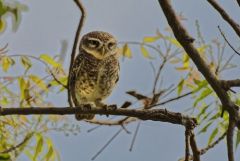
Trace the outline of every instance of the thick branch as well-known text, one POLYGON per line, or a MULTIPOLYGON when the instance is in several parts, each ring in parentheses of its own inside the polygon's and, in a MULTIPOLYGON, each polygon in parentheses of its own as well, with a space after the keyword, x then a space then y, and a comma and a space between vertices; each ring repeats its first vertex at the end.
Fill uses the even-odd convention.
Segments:
POLYGON ((239 37, 240 37, 240 28, 239 24, 234 21, 222 7, 214 0, 207 0, 212 6, 212 7, 216 9, 225 21, 228 22, 228 23, 234 30, 239 37))
POLYGON ((222 87, 220 82, 215 75, 210 69, 209 71, 209 67, 205 61, 201 56, 198 51, 194 46, 192 42, 193 38, 191 38, 191 37, 181 23, 174 11, 171 5, 169 0, 159 0, 159 3, 167 19, 168 23, 172 29, 173 32, 176 38, 180 43, 186 52, 193 61, 197 67, 199 71, 200 71, 211 86, 218 96, 222 103, 225 110, 226 109, 237 121, 238 117, 238 106, 235 105, 230 99, 227 93, 222 87))
POLYGON ((234 161, 234 157, 233 144, 233 139, 235 124, 235 120, 232 120, 230 117, 229 122, 227 133, 227 143, 228 157, 228 161, 234 161))
POLYGON ((86 12, 80 0, 74 0, 74 1, 81 12, 82 15, 81 15, 77 30, 75 36, 74 42, 71 55, 70 65, 69 68, 68 83, 67 88, 68 86, 68 99, 69 105, 72 107, 73 106, 71 98, 70 86, 69 82, 69 78, 72 68, 76 53, 78 52, 78 47, 80 40, 80 33, 84 24, 86 16, 86 12))
POLYGON ((97 108, 88 109, 80 107, 75 108, 63 107, 55 108, 57 107, 50 107, 46 108, 42 107, 35 107, 33 108, 2 108, 0 112, 0 115, 4 116, 5 115, 30 115, 34 114, 55 115, 68 115, 77 113, 88 114, 94 114, 115 115, 120 115, 132 117, 136 117, 142 120, 147 120, 158 121, 167 122, 175 124, 178 124, 186 126, 186 125, 191 124, 194 128, 197 124, 196 118, 192 118, 182 114, 168 111, 165 109, 151 109, 147 110, 127 109, 107 109, 109 110, 103 109, 95 109, 97 108))
POLYGON ((221 84, 224 89, 227 90, 228 90, 232 87, 240 87, 240 79, 236 79, 234 80, 221 80, 221 84))

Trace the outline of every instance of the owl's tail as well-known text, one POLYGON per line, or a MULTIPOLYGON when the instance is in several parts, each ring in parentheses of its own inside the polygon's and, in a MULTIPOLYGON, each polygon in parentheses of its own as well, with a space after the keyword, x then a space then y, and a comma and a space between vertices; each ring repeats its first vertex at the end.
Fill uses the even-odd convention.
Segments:
POLYGON ((75 114, 75 116, 76 120, 80 121, 85 119, 88 120, 92 120, 94 118, 95 114, 75 114))

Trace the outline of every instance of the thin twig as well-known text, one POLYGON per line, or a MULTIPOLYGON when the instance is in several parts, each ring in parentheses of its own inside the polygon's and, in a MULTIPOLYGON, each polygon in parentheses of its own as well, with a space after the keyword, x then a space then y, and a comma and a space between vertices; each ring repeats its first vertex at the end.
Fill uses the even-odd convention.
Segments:
POLYGON ((200 154, 203 155, 204 154, 209 150, 215 147, 220 141, 224 139, 227 133, 226 131, 225 133, 224 133, 214 142, 210 144, 206 147, 200 150, 200 154))
POLYGON ((91 160, 95 160, 98 155, 99 157, 99 153, 100 155, 106 147, 118 136, 123 129, 121 127, 107 142, 95 155, 91 158, 91 160))
POLYGON ((179 96, 171 98, 165 101, 161 102, 158 103, 153 106, 158 106, 166 104, 180 99, 190 95, 194 93, 193 91, 189 92, 188 92, 179 96))
POLYGON ((24 141, 22 141, 18 144, 9 148, 5 150, 0 152, 0 154, 9 153, 16 150, 23 145, 32 137, 32 133, 28 134, 23 140, 24 141))
POLYGON ((72 98, 71 100, 70 84, 69 82, 70 78, 70 74, 72 70, 72 67, 74 62, 75 56, 78 51, 78 48, 80 40, 80 34, 85 21, 86 15, 86 11, 83 5, 80 0, 74 0, 74 1, 81 12, 81 15, 77 30, 75 36, 74 42, 72 50, 70 64, 69 68, 68 81, 68 102, 71 108, 72 106, 73 108, 72 98))
POLYGON ((234 52, 240 56, 240 54, 230 43, 227 39, 225 35, 221 29, 219 25, 218 27, 218 31, 219 30, 222 36, 229 46, 234 52))
POLYGON ((207 0, 212 6, 212 7, 216 9, 222 17, 233 29, 240 38, 240 28, 239 24, 234 21, 222 7, 214 0, 207 0))
POLYGON ((134 144, 136 140, 137 135, 140 127, 141 122, 140 120, 137 124, 137 126, 134 133, 131 144, 129 150, 130 151, 132 151, 134 144))

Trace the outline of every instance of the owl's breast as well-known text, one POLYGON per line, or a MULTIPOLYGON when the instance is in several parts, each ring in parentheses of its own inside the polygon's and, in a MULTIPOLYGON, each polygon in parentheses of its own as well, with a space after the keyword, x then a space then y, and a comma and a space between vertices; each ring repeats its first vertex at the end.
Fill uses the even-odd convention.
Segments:
POLYGON ((79 102, 93 102, 98 99, 102 100, 106 98, 106 97, 110 95, 117 82, 119 75, 119 69, 118 60, 116 59, 108 59, 110 60, 103 61, 97 64, 87 65, 81 67, 78 73, 78 76, 75 87, 76 96, 79 102))

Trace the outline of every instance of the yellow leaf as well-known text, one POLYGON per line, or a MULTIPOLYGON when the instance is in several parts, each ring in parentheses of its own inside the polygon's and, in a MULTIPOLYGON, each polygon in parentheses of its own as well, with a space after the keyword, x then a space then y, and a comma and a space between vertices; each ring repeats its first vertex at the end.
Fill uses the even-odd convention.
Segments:
POLYGON ((25 69, 28 70, 30 67, 31 69, 32 64, 30 60, 27 56, 21 56, 21 62, 25 69))
POLYGON ((210 46, 206 45, 204 45, 196 49, 200 52, 199 53, 203 54, 201 53, 205 53, 205 50, 210 46))
POLYGON ((5 56, 3 57, 2 58, 2 67, 4 72, 7 72, 10 66, 14 65, 15 63, 15 61, 9 57, 5 56))
POLYGON ((130 49, 128 45, 129 44, 124 44, 123 49, 123 56, 127 57, 128 58, 132 58, 132 54, 130 49))
POLYGON ((188 68, 190 64, 190 61, 188 60, 190 60, 188 55, 185 53, 183 55, 183 67, 184 67, 188 68))
POLYGON ((0 33, 4 32, 6 28, 6 21, 2 19, 0 19, 0 33))
POLYGON ((151 57, 147 49, 142 45, 141 44, 141 48, 140 48, 143 56, 150 59, 153 59, 153 57, 151 57))
MULTIPOLYGON (((62 77, 57 80, 60 81, 62 84, 67 85, 68 77, 66 76, 67 77, 62 77)), ((61 85, 55 80, 53 80, 49 83, 53 86, 61 85)))
POLYGON ((182 48, 181 44, 174 38, 170 37, 165 37, 165 39, 172 43, 174 45, 179 48, 182 48))
POLYGON ((53 58, 46 54, 42 54, 40 55, 40 59, 41 59, 48 64, 49 64, 54 67, 57 67, 62 66, 60 64, 56 62, 53 58))
POLYGON ((18 80, 19 86, 20 88, 21 100, 29 99, 30 96, 29 91, 29 86, 30 86, 29 82, 22 77, 19 77, 18 80))
POLYGON ((190 68, 186 67, 176 67, 175 69, 179 71, 189 70, 188 69, 190 68))
POLYGON ((40 88, 44 90, 48 90, 47 86, 43 80, 37 76, 35 75, 29 75, 29 78, 40 88))
POLYGON ((162 37, 160 36, 154 36, 152 37, 145 37, 143 38, 143 42, 147 43, 151 43, 156 41, 162 37))

